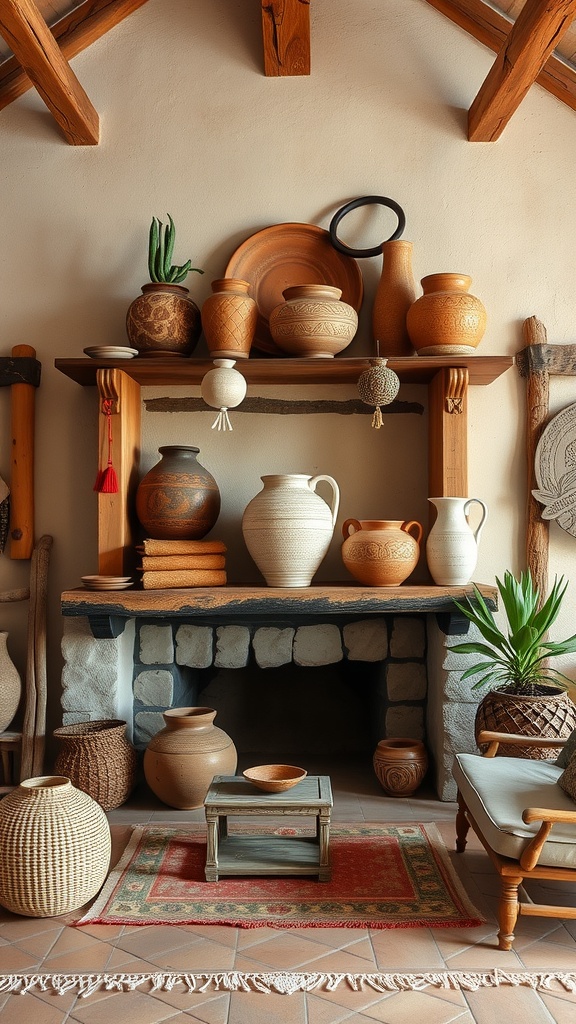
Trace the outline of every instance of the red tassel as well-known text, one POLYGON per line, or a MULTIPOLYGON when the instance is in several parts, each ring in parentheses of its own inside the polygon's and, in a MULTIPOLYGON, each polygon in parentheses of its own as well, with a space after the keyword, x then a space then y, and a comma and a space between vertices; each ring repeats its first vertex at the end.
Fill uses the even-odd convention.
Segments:
POLYGON ((93 490, 99 493, 117 493, 119 489, 117 475, 112 463, 112 401, 106 398, 102 403, 102 411, 107 419, 108 460, 106 469, 99 469, 97 475, 93 490))

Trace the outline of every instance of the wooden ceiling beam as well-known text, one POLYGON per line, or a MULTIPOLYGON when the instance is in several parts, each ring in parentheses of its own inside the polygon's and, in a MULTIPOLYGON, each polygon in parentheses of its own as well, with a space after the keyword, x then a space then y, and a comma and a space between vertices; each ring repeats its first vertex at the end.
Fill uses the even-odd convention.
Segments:
MULTIPOLYGON (((498 53, 510 33, 513 21, 491 7, 483 0, 427 0, 428 3, 485 45, 498 53)), ((536 79, 536 82, 573 109, 576 109, 576 70, 552 52, 536 79)))
MULTIPOLYGON (((81 52, 129 15, 144 4, 148 0, 86 0, 49 29, 58 43, 64 57, 69 60, 81 52)), ((15 56, 4 61, 0 66, 0 111, 32 87, 32 82, 15 56)))
POLYGON ((68 142, 74 145, 97 145, 99 140, 99 119, 96 111, 63 55, 54 37, 33 0, 0 0, 0 32, 12 50, 56 120, 68 142))
POLYGON ((262 26, 264 50, 264 75, 273 77, 284 76, 301 76, 310 74, 310 0, 262 0, 262 26))
POLYGON ((488 75, 470 108, 468 120, 468 137, 470 141, 489 142, 497 140, 541 71, 547 59, 569 27, 576 13, 576 0, 526 0, 488 75))

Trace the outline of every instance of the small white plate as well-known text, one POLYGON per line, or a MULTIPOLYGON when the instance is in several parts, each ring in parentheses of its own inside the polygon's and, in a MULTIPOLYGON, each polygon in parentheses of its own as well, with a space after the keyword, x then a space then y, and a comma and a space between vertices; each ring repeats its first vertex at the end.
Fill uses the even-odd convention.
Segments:
POLYGON ((85 354, 91 358, 110 359, 133 358, 138 355, 138 350, 129 347, 115 346, 95 346, 88 347, 83 350, 85 354))

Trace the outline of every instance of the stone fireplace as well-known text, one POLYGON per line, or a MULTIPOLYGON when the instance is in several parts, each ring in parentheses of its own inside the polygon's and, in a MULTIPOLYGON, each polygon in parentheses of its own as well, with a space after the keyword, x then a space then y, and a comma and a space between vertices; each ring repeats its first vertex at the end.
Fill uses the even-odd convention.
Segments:
POLYGON ((264 752, 269 760, 353 755, 369 759, 379 738, 394 736, 422 738, 429 750, 436 789, 441 799, 452 800, 456 795, 450 769, 455 751, 474 750, 473 722, 477 701, 466 684, 461 685, 462 659, 447 650, 447 645, 456 642, 455 623, 449 616, 420 613, 353 615, 234 615, 230 612, 201 616, 132 616, 122 618, 115 628, 103 628, 101 615, 80 615, 78 607, 69 615, 65 605, 64 660, 62 704, 64 725, 89 719, 120 718, 128 722, 129 734, 137 749, 143 750, 153 735, 165 725, 161 714, 169 707, 199 705, 214 707, 218 713, 217 724, 231 735, 240 753, 264 752))

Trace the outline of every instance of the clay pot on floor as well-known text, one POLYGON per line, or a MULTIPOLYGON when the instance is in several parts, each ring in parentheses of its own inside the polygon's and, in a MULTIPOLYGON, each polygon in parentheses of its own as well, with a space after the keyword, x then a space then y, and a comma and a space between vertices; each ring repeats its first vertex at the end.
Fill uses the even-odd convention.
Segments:
POLYGON ((382 787, 389 796, 402 797, 408 796, 415 792, 424 780, 428 767, 428 757, 426 749, 422 742, 411 738, 391 738, 381 740, 378 744, 373 756, 373 764, 376 775, 382 787))
POLYGON ((164 713, 165 728, 158 732, 149 743, 144 756, 144 770, 146 781, 157 797, 169 806, 180 809, 191 809, 201 807, 214 775, 234 775, 237 767, 237 752, 232 739, 222 730, 214 725, 216 710, 205 707, 171 708, 164 713))

